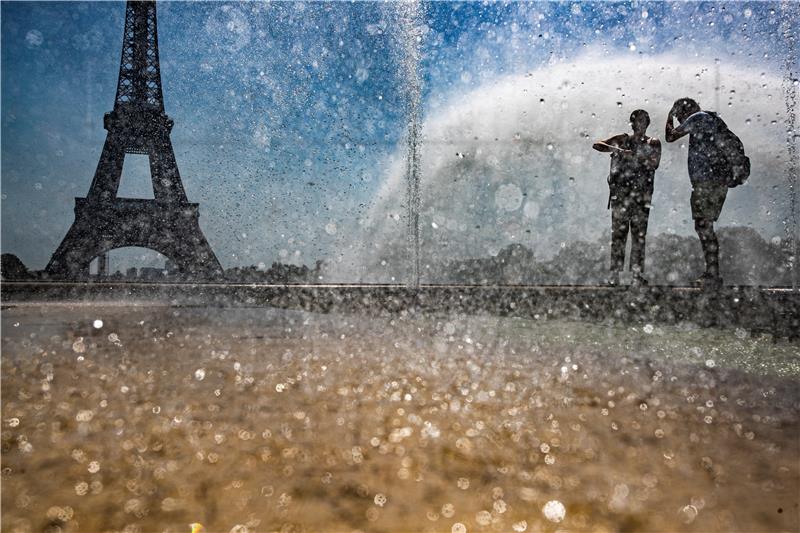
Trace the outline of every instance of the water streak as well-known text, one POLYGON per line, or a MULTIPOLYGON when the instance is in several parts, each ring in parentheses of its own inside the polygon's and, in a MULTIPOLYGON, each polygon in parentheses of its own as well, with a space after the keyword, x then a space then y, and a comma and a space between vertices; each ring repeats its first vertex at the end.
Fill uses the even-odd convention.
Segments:
POLYGON ((798 77, 795 70, 795 65, 797 50, 797 37, 794 27, 798 19, 796 6, 791 6, 792 2, 785 1, 781 3, 782 21, 782 31, 787 47, 783 85, 786 108, 787 142, 788 161, 787 168, 787 176, 789 191, 790 212, 786 227, 792 249, 791 269, 792 273, 792 286, 794 290, 798 290, 798 242, 800 238, 798 231, 797 190, 797 181, 800 164, 798 160, 797 133, 798 77))
POLYGON ((419 155, 420 151, 421 89, 420 73, 421 45, 423 34, 423 15, 422 6, 419 1, 410 1, 396 3, 400 33, 400 38, 402 74, 405 84, 407 131, 406 137, 407 155, 406 167, 407 237, 412 264, 409 285, 418 289, 420 282, 420 230, 419 226, 420 198, 420 168, 419 155))

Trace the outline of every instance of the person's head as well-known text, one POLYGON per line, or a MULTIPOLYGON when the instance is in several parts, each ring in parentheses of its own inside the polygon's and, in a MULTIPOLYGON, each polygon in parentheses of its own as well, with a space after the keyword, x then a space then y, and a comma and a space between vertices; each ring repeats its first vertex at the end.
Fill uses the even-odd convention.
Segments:
POLYGON ((643 136, 645 134, 646 130, 650 123, 650 119, 649 115, 646 111, 641 109, 637 109, 632 112, 630 116, 630 124, 633 130, 634 134, 643 136))
POLYGON ((683 122, 687 118, 693 114, 700 111, 701 109, 698 103, 690 98, 687 97, 676 100, 673 106, 673 111, 675 116, 679 122, 683 122))

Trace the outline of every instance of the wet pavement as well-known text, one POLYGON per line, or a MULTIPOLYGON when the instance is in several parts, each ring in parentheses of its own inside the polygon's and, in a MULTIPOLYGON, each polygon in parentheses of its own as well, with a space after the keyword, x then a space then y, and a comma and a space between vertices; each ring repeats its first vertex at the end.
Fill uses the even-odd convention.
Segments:
POLYGON ((316 313, 271 309, 181 307, 111 303, 7 306, 2 312, 2 531, 190 531, 188 523, 202 523, 206 531, 440 531, 457 533, 489 531, 797 531, 800 527, 800 386, 800 343, 737 329, 703 329, 688 323, 618 325, 452 313, 316 313))

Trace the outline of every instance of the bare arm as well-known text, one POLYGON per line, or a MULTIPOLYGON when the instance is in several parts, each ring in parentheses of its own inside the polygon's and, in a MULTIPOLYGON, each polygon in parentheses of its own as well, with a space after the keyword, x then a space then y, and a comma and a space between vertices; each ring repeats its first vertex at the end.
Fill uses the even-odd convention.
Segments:
POLYGON ((626 135, 622 134, 611 137, 607 139, 595 142, 592 147, 596 150, 600 152, 620 152, 629 153, 629 151, 622 149, 619 145, 625 140, 625 136, 626 135))
POLYGON ((674 142, 689 133, 680 128, 680 125, 676 128, 673 123, 674 117, 673 110, 670 110, 667 120, 665 130, 665 138, 667 142, 674 142))

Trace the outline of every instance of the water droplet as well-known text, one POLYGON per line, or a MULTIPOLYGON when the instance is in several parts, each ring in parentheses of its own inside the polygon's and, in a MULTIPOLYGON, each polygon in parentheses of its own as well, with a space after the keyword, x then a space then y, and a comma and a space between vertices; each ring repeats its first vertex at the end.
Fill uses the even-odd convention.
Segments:
POLYGON ((556 500, 551 500, 546 503, 542 509, 544 516, 549 520, 556 523, 561 522, 565 518, 566 512, 565 506, 560 501, 556 500))
POLYGON ((75 485, 75 491, 77 495, 82 496, 86 495, 88 493, 89 489, 89 484, 85 482, 79 482, 79 483, 75 485))
POLYGON ((94 412, 91 410, 80 410, 76 415, 76 421, 81 422, 87 422, 91 421, 94 416, 94 412))
POLYGON ((546 443, 542 443, 540 446, 540 450, 541 452, 546 454, 547 453, 550 451, 550 446, 546 443))
POLYGON ((83 353, 86 351, 86 347, 83 340, 83 337, 79 337, 76 341, 73 342, 72 349, 77 353, 83 353))
POLYGON ((693 505, 687 505, 679 510, 679 515, 685 524, 689 524, 693 522, 697 516, 698 512, 697 508, 693 505))

